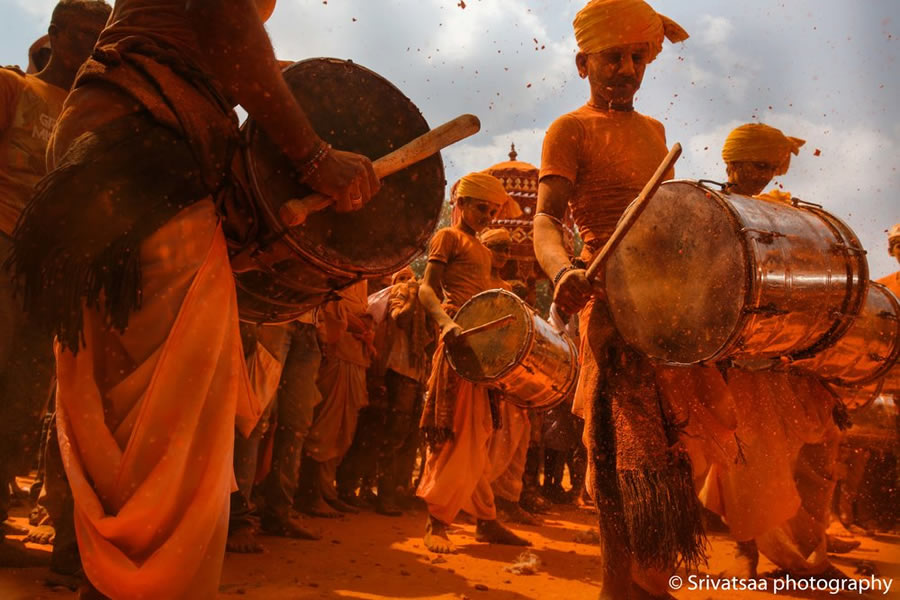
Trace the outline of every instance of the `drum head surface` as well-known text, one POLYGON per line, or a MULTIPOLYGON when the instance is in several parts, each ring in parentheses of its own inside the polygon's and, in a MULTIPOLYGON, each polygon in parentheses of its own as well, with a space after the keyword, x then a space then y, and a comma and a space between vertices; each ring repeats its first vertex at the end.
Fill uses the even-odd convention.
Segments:
MULTIPOLYGON (((303 225, 292 229, 285 241, 306 257, 365 275, 378 275, 391 273, 406 265, 424 249, 437 224, 444 196, 445 181, 441 156, 435 155, 384 179, 379 193, 360 211, 341 214, 330 208, 312 215, 303 225)), ((429 131, 429 126, 415 105, 391 83, 375 73, 350 61, 320 58, 295 63, 284 71, 285 80, 319 135, 336 149, 357 152, 375 160, 429 131)), ((287 200, 308 195, 309 190, 296 182, 292 167, 282 154, 251 119, 246 125, 250 146, 248 163, 255 176, 255 196, 276 219, 279 207, 287 200)))
POLYGON ((522 306, 521 301, 512 293, 497 289, 484 292, 473 297, 463 305, 457 314, 455 320, 464 330, 510 315, 516 319, 499 328, 473 334, 466 337, 464 342, 452 349, 448 348, 447 355, 451 365, 458 374, 465 379, 476 382, 487 381, 500 377, 515 366, 527 350, 532 319, 522 306))
POLYGON ((675 181, 664 183, 611 256, 606 269, 606 288, 612 317, 619 332, 627 343, 653 358, 677 364, 690 364, 711 358, 728 343, 740 320, 748 282, 745 253, 739 233, 741 228, 736 218, 712 192, 693 183, 675 181))

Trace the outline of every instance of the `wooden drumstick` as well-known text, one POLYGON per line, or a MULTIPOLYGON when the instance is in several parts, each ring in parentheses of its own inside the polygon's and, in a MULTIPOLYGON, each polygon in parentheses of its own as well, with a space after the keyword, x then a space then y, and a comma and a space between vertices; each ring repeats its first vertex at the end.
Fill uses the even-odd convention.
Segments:
MULTIPOLYGON (((477 133, 480 129, 480 121, 475 115, 465 114, 450 121, 409 142, 400 148, 374 161, 373 166, 379 180, 427 158, 444 148, 477 133)), ((300 199, 293 199, 285 202, 279 210, 279 217, 284 224, 290 227, 301 225, 312 213, 325 209, 334 202, 333 198, 319 194, 313 194, 300 199)))
POLYGON ((676 142, 660 164, 655 172, 617 225, 613 233, 601 249, 588 268, 586 274, 588 281, 593 281, 605 264, 607 260, 626 234, 632 227, 658 189, 666 173, 675 163, 682 153, 682 146, 676 142))
POLYGON ((499 328, 512 321, 515 320, 515 316, 511 314, 471 328, 463 331, 456 335, 456 339, 458 340, 474 334, 499 328))

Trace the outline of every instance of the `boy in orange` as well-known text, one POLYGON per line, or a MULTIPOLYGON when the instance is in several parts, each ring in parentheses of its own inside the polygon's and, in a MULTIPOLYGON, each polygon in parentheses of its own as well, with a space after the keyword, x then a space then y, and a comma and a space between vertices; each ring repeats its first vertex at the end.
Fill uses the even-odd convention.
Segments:
POLYGON ((429 258, 419 296, 425 310, 437 323, 441 335, 427 387, 427 399, 420 424, 428 447, 424 472, 417 493, 427 504, 429 513, 424 539, 425 546, 435 553, 448 553, 456 551, 447 534, 447 529, 462 509, 477 518, 476 539, 483 542, 516 545, 531 545, 498 523, 491 484, 491 466, 488 453, 495 420, 487 388, 464 381, 454 374, 444 357, 444 344, 454 344, 460 328, 451 318, 470 297, 493 287, 491 253, 475 236, 488 226, 502 206, 508 202, 508 196, 498 179, 483 173, 469 173, 456 186, 461 219, 456 225, 438 231, 430 242, 429 258))
MULTIPOLYGON (((587 280, 584 265, 573 265, 563 242, 561 223, 568 204, 586 244, 582 258, 589 261, 608 239, 627 205, 638 195, 668 151, 663 124, 634 110, 633 102, 648 64, 660 53, 665 39, 675 42, 688 38, 686 31, 641 0, 592 0, 576 16, 574 25, 579 51, 576 57, 577 72, 591 84, 588 104, 555 120, 544 139, 534 236, 535 255, 555 286, 554 301, 567 315, 581 311, 581 369, 575 399, 575 412, 583 408, 586 424, 583 438, 589 454, 588 482, 598 510, 601 544, 601 598, 616 600, 666 594, 668 576, 680 560, 690 568, 703 558, 704 536, 688 458, 678 443, 677 422, 662 410, 655 366, 621 340, 610 320, 602 293, 587 280)), ((702 377, 716 377, 717 373, 703 373, 702 377)))
MULTIPOLYGON (((900 262, 900 222, 891 227, 888 234, 888 250, 890 255, 900 262)), ((900 270, 876 281, 882 284, 889 288, 896 296, 900 297, 900 270)))

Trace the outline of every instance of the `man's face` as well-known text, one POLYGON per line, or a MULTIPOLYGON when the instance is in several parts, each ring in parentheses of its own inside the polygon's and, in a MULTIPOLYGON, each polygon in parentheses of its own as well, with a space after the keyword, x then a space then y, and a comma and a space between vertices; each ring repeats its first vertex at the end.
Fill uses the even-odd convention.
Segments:
POLYGON ((493 243, 487 246, 492 254, 492 267, 498 270, 504 267, 508 262, 510 258, 510 250, 511 252, 510 244, 506 242, 500 242, 498 243, 493 243))
POLYGON ((80 67, 90 56, 100 34, 106 23, 104 19, 95 17, 68 15, 63 25, 51 24, 49 32, 51 41, 52 53, 67 66, 73 69, 80 67))
POLYGON ((580 77, 589 79, 592 95, 595 100, 603 100, 606 104, 630 106, 641 84, 650 55, 648 43, 638 43, 614 47, 598 53, 586 54, 581 52, 575 57, 580 77))
POLYGON ((726 164, 729 182, 738 193, 746 195, 756 195, 761 193, 774 177, 778 166, 766 162, 734 161, 726 164))
POLYGON ((498 214, 499 208, 496 204, 475 198, 464 197, 459 199, 462 221, 476 233, 481 231, 488 227, 498 214))

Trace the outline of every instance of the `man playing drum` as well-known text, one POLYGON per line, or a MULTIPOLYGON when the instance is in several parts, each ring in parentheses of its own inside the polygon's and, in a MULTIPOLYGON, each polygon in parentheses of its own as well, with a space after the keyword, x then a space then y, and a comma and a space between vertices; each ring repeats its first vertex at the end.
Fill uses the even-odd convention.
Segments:
POLYGON ((667 153, 663 124, 634 110, 633 101, 647 66, 662 49, 664 38, 676 43, 689 37, 679 25, 657 13, 642 0, 592 0, 575 17, 574 25, 579 51, 575 59, 579 75, 591 84, 588 104, 555 120, 544 139, 534 239, 536 257, 555 285, 554 301, 566 313, 581 312, 581 370, 574 404, 584 410, 586 422, 584 440, 589 452, 589 486, 596 502, 600 525, 602 598, 619 600, 666 594, 668 576, 680 559, 689 567, 702 559, 704 539, 688 458, 676 445, 678 428, 661 412, 656 375, 649 361, 627 346, 616 334, 601 295, 586 278, 586 270, 572 264, 563 243, 561 221, 569 204, 585 243, 584 259, 589 259, 608 239, 627 205, 636 197, 667 153))
POLYGON ((425 546, 434 553, 450 553, 456 550, 447 533, 447 529, 462 509, 477 518, 476 539, 483 542, 525 546, 531 544, 497 522, 491 482, 490 444, 499 412, 485 387, 462 380, 453 372, 444 356, 444 344, 453 344, 461 329, 451 317, 470 297, 493 287, 491 275, 492 254, 475 236, 485 229, 508 200, 508 196, 499 180, 485 173, 470 173, 461 179, 456 187, 461 219, 456 225, 439 230, 430 242, 429 257, 419 297, 425 310, 437 323, 441 334, 427 387, 427 398, 420 424, 428 447, 424 472, 417 493, 426 502, 429 512, 424 539, 425 546))
POLYGON ((262 23, 274 9, 274 0, 119 0, 90 60, 81 71, 58 122, 48 153, 56 168, 41 181, 15 232, 14 269, 24 288, 27 307, 57 337, 58 421, 60 444, 75 503, 76 531, 92 596, 212 599, 216 597, 227 529, 235 414, 242 431, 249 432, 259 414, 249 389, 239 333, 234 282, 216 207, 232 201, 241 188, 230 168, 239 141, 234 103, 240 103, 282 148, 307 186, 336 198, 339 210, 361 207, 379 187, 368 159, 332 150, 320 140, 284 82, 262 23))
MULTIPOLYGON (((826 532, 831 516, 831 501, 835 486, 840 433, 831 414, 838 400, 813 376, 771 371, 751 371, 736 368, 727 370, 727 379, 737 423, 736 434, 742 445, 743 460, 736 463, 717 462, 711 467, 701 495, 706 506, 724 517, 737 544, 737 577, 755 577, 759 549, 777 565, 794 575, 843 576, 828 561, 826 550, 838 550, 836 544, 828 548, 826 532)), ((773 178, 788 172, 791 154, 797 155, 805 140, 784 135, 780 130, 761 123, 750 123, 736 128, 727 136, 722 153, 726 165, 729 192, 758 197, 761 201, 790 202, 791 194, 776 189, 762 193, 773 178)), ((835 540, 845 551, 854 548, 852 543, 835 540)))

